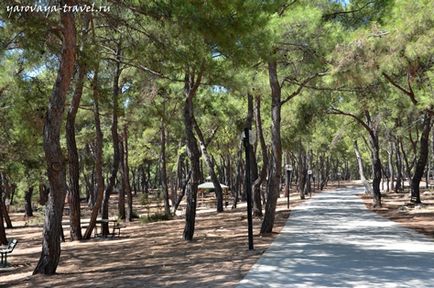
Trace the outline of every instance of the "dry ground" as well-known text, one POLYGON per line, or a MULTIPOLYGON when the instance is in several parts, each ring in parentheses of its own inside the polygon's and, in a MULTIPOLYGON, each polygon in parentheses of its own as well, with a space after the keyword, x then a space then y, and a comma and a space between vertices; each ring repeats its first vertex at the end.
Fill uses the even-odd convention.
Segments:
POLYGON ((402 193, 398 193, 392 192, 382 193, 382 201, 383 207, 381 208, 373 209, 371 198, 364 195, 362 196, 368 208, 389 219, 399 223, 404 226, 415 230, 434 238, 434 190, 421 189, 421 195, 422 205, 415 205, 410 202, 410 196, 408 192, 402 193))
MULTIPOLYGON (((283 226, 290 213, 286 208, 286 197, 279 198, 274 233, 265 237, 258 236, 261 219, 254 218, 254 233, 255 251, 249 252, 247 248, 247 222, 245 203, 234 209, 229 208, 223 213, 217 214, 214 210, 204 207, 198 209, 195 238, 191 243, 181 239, 185 220, 181 215, 173 220, 145 224, 137 219, 121 230, 121 237, 112 239, 94 238, 88 241, 74 242, 69 241, 68 229, 65 225, 66 242, 62 243, 62 253, 56 276, 30 276, 38 260, 41 249, 42 229, 41 225, 32 224, 35 220, 25 223, 21 213, 12 213, 12 218, 16 228, 6 230, 9 239, 14 238, 18 239, 18 246, 9 258, 10 268, 0 269, 0 287, 164 287, 233 287, 239 282, 269 245, 283 226)), ((146 216, 149 209, 139 204, 138 197, 135 201, 135 209, 146 216)), ((291 193, 291 208, 301 203, 296 193, 291 193)), ((83 206, 84 218, 89 209, 83 206)), ((111 208, 117 207, 115 202, 111 202, 111 208)))

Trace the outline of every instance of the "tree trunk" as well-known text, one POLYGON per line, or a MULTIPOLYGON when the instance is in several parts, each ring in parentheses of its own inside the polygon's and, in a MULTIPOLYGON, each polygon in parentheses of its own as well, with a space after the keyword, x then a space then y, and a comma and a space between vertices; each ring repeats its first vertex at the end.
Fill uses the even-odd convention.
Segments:
POLYGON ((32 197, 34 188, 33 187, 29 187, 25 193, 25 197, 24 198, 25 202, 24 207, 25 205, 25 216, 27 217, 31 217, 33 216, 32 201, 32 197))
POLYGON ((307 181, 307 165, 306 154, 303 146, 302 148, 302 145, 298 155, 298 165, 297 169, 298 175, 298 187, 300 198, 301 199, 305 199, 305 188, 307 181))
POLYGON ((94 182, 93 177, 94 179, 94 168, 92 168, 91 176, 89 177, 83 169, 83 178, 85 183, 88 196, 87 202, 89 207, 93 208, 95 204, 95 195, 96 193, 94 188, 95 188, 94 182))
POLYGON ((121 187, 118 191, 118 215, 119 219, 124 220, 126 220, 125 197, 127 188, 125 179, 126 177, 125 173, 124 150, 123 140, 120 136, 119 139, 119 147, 120 169, 121 183, 121 187))
MULTIPOLYGON (((174 193, 175 195, 172 203, 176 203, 178 199, 178 192, 183 186, 183 182, 185 178, 184 167, 184 152, 181 153, 180 152, 177 158, 176 169, 176 182, 175 189, 174 193)), ((178 152, 181 147, 179 144, 178 148, 178 152)))
POLYGON ((390 186, 391 184, 390 189, 393 190, 394 190, 395 184, 394 185, 395 175, 395 171, 393 165, 393 145, 391 141, 389 141, 388 161, 388 165, 390 180, 391 181, 390 186))
POLYGON ((0 245, 7 245, 8 243, 5 229, 4 224, 3 209, 2 209, 4 204, 3 203, 2 198, 3 200, 3 191, 4 193, 3 184, 3 176, 1 172, 0 175, 0 245))
POLYGON ((237 158, 238 160, 236 166, 237 167, 235 177, 234 185, 232 191, 233 196, 234 198, 234 202, 232 207, 235 208, 237 207, 237 203, 239 202, 239 198, 241 193, 241 189, 243 181, 242 176, 244 174, 242 156, 242 145, 240 142, 239 148, 237 154, 237 158))
MULTIPOLYGON (((46 208, 41 256, 33 274, 44 274, 51 275, 55 273, 59 262, 61 250, 60 243, 61 229, 61 225, 66 189, 65 162, 60 143, 60 137, 62 121, 66 97, 73 73, 76 55, 76 33, 73 13, 60 13, 60 18, 62 25, 63 42, 60 60, 60 66, 50 99, 46 116, 44 128, 44 150, 47 163, 47 173, 50 186, 50 191, 46 208)), ((60 2, 71 6, 75 4, 73 0, 60 1, 60 2)))
MULTIPOLYGON (((382 207, 381 200, 381 196, 380 185, 382 177, 382 167, 380 157, 380 151, 378 137, 378 132, 374 129, 371 128, 370 137, 370 142, 372 150, 371 157, 372 164, 373 182, 373 208, 382 207)), ((368 124, 370 121, 368 119, 368 124)))
POLYGON ((355 139, 353 142, 354 150, 356 155, 359 171, 360 180, 364 186, 365 192, 367 194, 372 195, 372 190, 368 180, 366 178, 364 174, 364 170, 363 163, 358 145, 357 141, 355 139))
POLYGON ((95 228, 97 217, 101 208, 104 194, 104 181, 102 168, 103 164, 103 134, 101 128, 99 111, 98 76, 98 71, 96 71, 94 77, 92 85, 93 90, 94 110, 95 132, 95 170, 96 190, 95 197, 96 195, 95 205, 93 206, 88 228, 86 230, 83 239, 90 239, 93 229, 95 228))
POLYGON ((128 137, 128 125, 126 124, 125 123, 123 131, 124 145, 124 172, 125 190, 126 188, 125 193, 127 197, 127 204, 126 217, 127 221, 132 221, 133 217, 133 198, 129 175, 129 158, 128 137))
POLYGON ((186 192, 187 194, 186 220, 183 235, 184 240, 191 241, 193 238, 195 227, 195 223, 197 203, 197 191, 201 175, 200 168, 200 155, 196 139, 194 133, 194 123, 193 100, 201 81, 203 70, 202 66, 195 80, 195 71, 186 71, 184 85, 184 94, 186 98, 184 105, 184 115, 183 113, 186 137, 187 151, 190 160, 192 176, 186 192))
POLYGON ((175 214, 186 192, 187 187, 191 177, 191 169, 188 173, 187 178, 185 180, 184 185, 183 183, 181 193, 177 198, 176 203, 175 202, 173 213, 175 214))
MULTIPOLYGON (((168 189, 167 168, 166 143, 166 129, 164 115, 160 120, 160 162, 159 160, 160 167, 161 183, 164 199, 164 207, 165 215, 168 216, 170 215, 169 193, 168 189)), ((163 116, 166 112, 166 98, 163 101, 163 116)))
POLYGON ((268 62, 269 80, 272 93, 271 92, 272 102, 271 113, 272 125, 271 129, 272 147, 272 159, 270 168, 271 172, 270 178, 268 184, 268 193, 264 217, 261 227, 261 234, 271 233, 274 225, 277 200, 280 193, 281 170, 282 170, 281 164, 282 160, 281 137, 280 133, 281 117, 281 89, 277 73, 277 63, 275 59, 268 62))
POLYGON ((209 169, 210 176, 214 186, 214 189, 216 197, 216 209, 218 213, 223 212, 223 192, 219 181, 217 176, 215 172, 215 165, 213 160, 210 154, 208 153, 207 146, 208 143, 206 143, 203 135, 197 122, 194 119, 194 126, 195 130, 200 142, 200 146, 201 150, 206 162, 209 169))
POLYGON ((402 168, 402 160, 398 142, 393 142, 393 148, 395 152, 395 156, 396 174, 396 181, 394 189, 395 192, 401 192, 403 191, 403 187, 402 183, 403 181, 402 168))
POLYGON ((86 66, 80 62, 79 67, 78 77, 75 90, 67 116, 66 129, 66 139, 68 151, 69 177, 69 187, 68 200, 70 207, 70 233, 72 241, 82 239, 80 219, 80 198, 79 175, 80 171, 79 164, 79 160, 75 136, 75 121, 81 98, 84 84, 84 80, 86 72, 86 66))
MULTIPOLYGON (((252 197, 253 211, 253 215, 262 216, 262 206, 260 194, 260 188, 257 184, 255 187, 255 183, 258 179, 258 167, 254 148, 252 145, 249 150, 250 168, 250 174, 252 197)), ((252 134, 255 133, 252 128, 253 127, 254 115, 255 113, 254 108, 253 97, 251 93, 247 93, 248 107, 248 111, 246 119, 245 127, 246 127, 250 130, 252 134)), ((243 190, 247 192, 246 188, 243 190)), ((249 183, 245 183, 246 186, 249 183)), ((258 138, 260 137, 255 137, 258 138)))
POLYGON ((431 128, 431 115, 427 111, 424 116, 423 124, 423 128, 420 139, 420 145, 418 159, 416 165, 414 174, 411 183, 411 201, 415 203, 421 203, 420 194, 420 182, 423 176, 425 168, 427 163, 429 148, 429 136, 431 128))
POLYGON ((9 196, 12 196, 10 202, 11 203, 12 203, 13 193, 10 192, 9 189, 14 189, 15 184, 9 185, 8 180, 5 174, 0 173, 0 208, 2 215, 2 219, 6 224, 6 228, 13 228, 12 222, 9 215, 8 210, 6 206, 5 201, 9 196))
MULTIPOLYGON (((120 159, 119 150, 119 138, 117 128, 118 130, 118 101, 120 89, 119 88, 119 80, 121 72, 120 64, 121 58, 121 43, 119 39, 116 51, 116 65, 113 82, 113 102, 112 119, 111 132, 113 147, 113 159, 112 163, 111 172, 106 189, 105 188, 104 195, 102 213, 102 219, 108 219, 108 211, 110 195, 112 192, 115 185, 117 173, 119 168, 120 159)), ((102 223, 102 234, 104 238, 109 234, 109 230, 108 223, 102 223)))
POLYGON ((263 216, 262 209, 261 186, 267 175, 267 165, 269 160, 268 157, 267 148, 265 143, 265 139, 263 134, 261 112, 261 100, 260 96, 256 96, 255 99, 254 112, 254 116, 256 124, 256 132, 258 140, 259 141, 262 155, 262 166, 259 175, 255 181, 254 181, 252 190, 253 192, 253 216, 263 216))

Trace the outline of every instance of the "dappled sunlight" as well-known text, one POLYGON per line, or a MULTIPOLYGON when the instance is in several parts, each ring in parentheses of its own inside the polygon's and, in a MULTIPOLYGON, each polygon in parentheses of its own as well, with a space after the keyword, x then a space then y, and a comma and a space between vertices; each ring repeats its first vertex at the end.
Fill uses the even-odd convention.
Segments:
MULTIPOLYGON (((204 209, 197 215, 195 237, 192 242, 186 242, 181 238, 185 222, 184 216, 168 221, 156 222, 143 224, 138 221, 127 223, 119 238, 93 238, 87 241, 69 241, 68 217, 64 218, 66 242, 61 243, 62 251, 57 275, 48 277, 31 275, 41 252, 42 227, 24 226, 7 231, 9 237, 18 238, 19 244, 9 259, 13 270, 0 272, 1 277, 0 286, 5 284, 16 287, 55 287, 59 286, 74 287, 161 287, 169 286, 186 287, 227 287, 234 286, 240 281, 270 244, 276 234, 265 237, 259 236, 261 218, 253 218, 255 241, 255 251, 249 252, 247 248, 247 221, 245 204, 241 204, 235 209, 227 210, 222 213, 216 213, 214 208, 204 209)), ((279 231, 286 221, 289 213, 286 207, 286 198, 279 198, 276 216, 275 231, 279 231)), ((301 203, 294 192, 291 207, 301 203)), ((117 197, 113 197, 114 203, 110 206, 115 210, 117 197)), ((147 209, 139 205, 139 211, 143 214, 147 209)), ((82 221, 87 224, 88 220, 85 214, 82 221)))

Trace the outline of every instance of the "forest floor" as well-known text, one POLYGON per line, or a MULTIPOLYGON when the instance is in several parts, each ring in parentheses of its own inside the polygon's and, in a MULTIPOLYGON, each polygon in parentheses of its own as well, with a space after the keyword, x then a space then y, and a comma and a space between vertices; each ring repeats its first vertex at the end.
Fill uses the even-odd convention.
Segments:
MULTIPOLYGON (((279 198, 273 235, 259 236, 261 218, 253 218, 255 251, 247 251, 247 220, 245 203, 240 203, 236 209, 227 208, 225 212, 217 214, 213 207, 199 207, 206 203, 199 194, 198 200, 199 206, 197 213, 195 236, 193 242, 187 242, 181 239, 185 220, 181 214, 173 220, 149 223, 137 218, 122 229, 120 237, 110 238, 93 238, 88 241, 69 241, 68 217, 64 216, 64 226, 66 241, 62 243, 62 253, 56 276, 45 277, 40 275, 32 276, 31 274, 38 261, 41 250, 43 216, 38 211, 32 219, 24 219, 22 212, 10 213, 15 228, 6 230, 9 239, 18 238, 18 245, 8 259, 10 266, 0 270, 0 287, 166 287, 170 286, 183 287, 233 287, 239 282, 268 247, 284 225, 289 215, 286 205, 286 197, 279 198)), ((134 210, 143 218, 155 208, 140 204, 140 196, 134 198, 134 210)), ((89 209, 83 202, 82 223, 89 222, 89 209)), ((291 207, 295 207, 302 202, 294 191, 291 195, 291 207)), ((110 199, 111 216, 116 215, 116 194, 110 199)))
POLYGON ((400 223, 402 226, 413 229, 419 232, 434 238, 434 190, 421 189, 421 196, 422 204, 416 205, 414 203, 410 203, 410 192, 397 193, 392 191, 382 193, 382 208, 377 208, 373 209, 372 205, 372 201, 370 196, 361 195, 367 207, 379 214, 393 221, 400 223))

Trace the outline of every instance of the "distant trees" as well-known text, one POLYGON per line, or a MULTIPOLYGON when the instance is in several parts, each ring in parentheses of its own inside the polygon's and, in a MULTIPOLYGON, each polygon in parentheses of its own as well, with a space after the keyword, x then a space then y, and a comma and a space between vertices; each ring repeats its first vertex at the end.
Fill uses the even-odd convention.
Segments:
MULTIPOLYGON (((146 201, 151 194, 164 203, 164 213, 167 218, 186 200, 184 238, 190 242, 195 236, 198 185, 209 175, 215 187, 217 213, 224 210, 225 201, 220 182, 229 185, 234 199, 233 207, 245 200, 244 163, 240 135, 244 128, 250 128, 257 140, 251 151, 253 204, 255 216, 263 217, 261 234, 273 231, 277 200, 282 190, 284 164, 293 165, 293 188, 304 198, 312 189, 323 189, 330 180, 355 179, 360 174, 371 180, 374 206, 381 206, 381 181, 387 180, 398 192, 403 190, 404 180, 409 181, 413 202, 422 202, 419 186, 424 177, 429 180, 429 162, 433 163, 432 133, 434 101, 432 95, 433 16, 430 10, 431 1, 379 1, 355 0, 345 5, 335 1, 216 1, 189 1, 111 3, 111 13, 58 14, 47 17, 37 14, 14 14, 0 22, 0 144, 1 214, 7 226, 11 226, 4 203, 18 199, 31 218, 36 188, 40 186, 46 210, 41 258, 34 273, 55 274, 60 254, 60 230, 66 191, 70 207, 71 241, 82 238, 81 199, 86 197, 91 216, 83 238, 89 239, 99 217, 108 220, 112 192, 118 192, 117 218, 131 221, 135 215, 132 204, 133 196, 138 195, 146 201)), ((7 228, 0 224, 0 241, 5 243, 7 228)), ((60 3, 73 5, 85 2, 69 0, 60 3)), ((109 235, 108 224, 103 223, 103 235, 109 235)))

